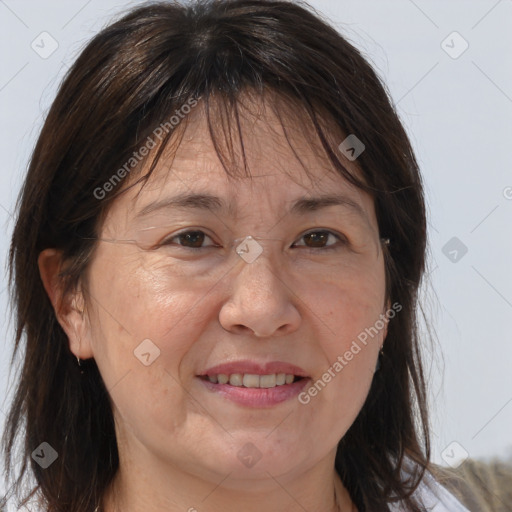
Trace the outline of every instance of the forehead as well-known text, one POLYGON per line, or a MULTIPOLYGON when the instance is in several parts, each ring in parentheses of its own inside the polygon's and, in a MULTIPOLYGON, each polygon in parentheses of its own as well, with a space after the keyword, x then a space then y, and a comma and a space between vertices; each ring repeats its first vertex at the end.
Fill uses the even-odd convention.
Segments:
MULTIPOLYGON (((277 114, 271 104, 246 98, 243 105, 238 111, 238 116, 229 120, 229 126, 221 109, 210 105, 209 114, 214 132, 213 140, 202 101, 188 116, 177 135, 165 150, 149 179, 144 185, 129 192, 117 206, 128 208, 135 216, 160 200, 179 194, 192 193, 220 196, 226 199, 222 206, 231 216, 264 203, 278 214, 281 207, 285 208, 299 197, 325 195, 341 195, 361 207, 370 219, 373 215, 373 201, 371 197, 344 179, 334 168, 323 148, 313 127, 304 123, 300 125, 295 116, 277 114), (219 156, 219 149, 230 171, 226 172, 219 156)), ((334 146, 336 139, 342 140, 343 134, 331 128, 325 132, 334 146)), ((344 164, 351 173, 360 176, 360 171, 354 162, 345 161, 344 164)))
MULTIPOLYGON (((208 106, 208 115, 204 109, 198 108, 186 119, 185 128, 176 151, 172 151, 174 163, 173 170, 180 171, 184 166, 188 171, 192 169, 222 176, 226 174, 224 169, 220 169, 218 156, 219 150, 226 159, 225 163, 234 175, 258 178, 271 176, 288 178, 311 186, 312 182, 303 178, 313 178, 314 182, 323 181, 329 173, 335 178, 340 178, 333 170, 332 165, 322 147, 312 123, 306 122, 307 116, 299 106, 292 112, 289 104, 284 104, 276 98, 269 100, 256 99, 250 96, 244 96, 240 105, 236 104, 236 111, 227 113, 224 104, 218 101, 208 106)), ((335 126, 329 126, 326 135, 334 141, 342 135, 336 133, 335 126)), ((352 171, 357 171, 356 166, 352 166, 352 171)), ((163 172, 161 176, 165 177, 168 173, 163 172)))

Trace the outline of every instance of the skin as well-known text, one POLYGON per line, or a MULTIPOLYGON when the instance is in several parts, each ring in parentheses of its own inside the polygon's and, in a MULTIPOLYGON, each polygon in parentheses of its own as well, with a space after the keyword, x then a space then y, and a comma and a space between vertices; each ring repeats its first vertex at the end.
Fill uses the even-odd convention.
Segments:
MULTIPOLYGON (((289 362, 303 368, 315 383, 360 334, 386 311, 384 261, 372 198, 331 172, 326 157, 309 146, 312 139, 293 129, 296 123, 288 123, 289 136, 313 178, 308 177, 283 135, 282 126, 268 108, 244 116, 241 121, 252 179, 229 180, 215 152, 199 107, 188 119, 182 142, 173 158, 162 159, 146 187, 135 186, 115 200, 101 228, 101 238, 123 240, 150 233, 173 234, 185 228, 202 229, 208 236, 203 245, 217 244, 226 247, 232 238, 261 237, 262 254, 251 264, 219 247, 194 255, 177 245, 147 252, 133 243, 99 242, 78 292, 64 298, 57 274, 63 263, 57 250, 47 249, 38 258, 41 275, 73 353, 83 359, 94 357, 112 399, 121 468, 103 500, 103 511, 143 512, 193 511, 224 512, 243 502, 245 512, 260 512, 272 510, 321 512, 335 510, 335 489, 341 511, 355 510, 348 494, 334 469, 336 446, 355 419, 370 389, 378 353, 388 330, 384 328, 305 406, 295 398, 265 409, 243 407, 208 391, 196 375, 213 365, 242 359, 289 362), (138 223, 134 216, 151 202, 185 191, 209 192, 233 203, 234 212, 170 210, 155 212, 138 223), (363 207, 366 220, 340 206, 330 206, 298 217, 286 212, 294 199, 341 192, 363 207), (321 246, 308 250, 304 234, 318 227, 345 235, 349 245, 342 245, 332 236, 321 246), (159 348, 161 354, 147 367, 133 353, 146 338, 159 348), (245 467, 236 455, 249 442, 263 455, 253 467, 245 467), (160 225, 159 230, 140 230, 160 225), (328 245, 339 247, 327 252, 328 245)), ((345 162, 348 168, 357 173, 356 162, 345 162)))

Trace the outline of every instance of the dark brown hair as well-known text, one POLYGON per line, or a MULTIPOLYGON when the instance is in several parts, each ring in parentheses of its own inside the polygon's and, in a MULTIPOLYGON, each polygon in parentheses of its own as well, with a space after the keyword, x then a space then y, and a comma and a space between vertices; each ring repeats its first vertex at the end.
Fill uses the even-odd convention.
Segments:
MULTIPOLYGON (((228 173, 230 159, 223 156, 215 129, 221 127, 221 141, 234 129, 227 121, 236 119, 243 92, 259 95, 269 91, 295 108, 300 124, 313 128, 323 149, 340 175, 373 196, 381 236, 389 237, 392 243, 385 250, 387 297, 403 308, 389 324, 381 367, 375 375, 367 400, 351 428, 339 443, 335 466, 359 511, 384 511, 391 500, 403 500, 412 512, 420 509, 411 496, 428 464, 430 454, 425 385, 420 357, 417 318, 417 292, 424 272, 426 243, 426 218, 422 182, 412 148, 383 83, 359 51, 307 4, 275 0, 215 0, 188 3, 158 2, 137 7, 101 31, 87 45, 68 72, 51 107, 33 153, 18 204, 18 213, 10 251, 10 283, 16 318, 16 336, 12 359, 24 347, 23 362, 3 438, 7 475, 15 474, 14 460, 23 462, 10 491, 17 494, 28 472, 37 482, 22 504, 36 494, 47 512, 92 512, 118 470, 118 455, 110 399, 94 360, 87 361, 83 377, 40 279, 37 257, 46 248, 59 248, 69 265, 63 278, 71 291, 84 278, 102 217, 123 187, 108 187, 109 193, 98 199, 98 194, 164 120, 193 98, 201 98, 219 155, 228 173), (345 159, 325 129, 328 122, 343 134, 355 134, 366 146, 357 160, 362 179, 352 175, 344 165, 345 159), (48 469, 42 469, 30 455, 44 441, 54 447, 60 456, 48 469), (400 471, 406 457, 417 463, 408 481, 400 471), (229 115, 212 114, 210 106, 214 97, 229 115), (15 449, 19 435, 23 439, 18 453, 15 449)), ((174 133, 171 128, 154 154, 150 173, 174 133)))

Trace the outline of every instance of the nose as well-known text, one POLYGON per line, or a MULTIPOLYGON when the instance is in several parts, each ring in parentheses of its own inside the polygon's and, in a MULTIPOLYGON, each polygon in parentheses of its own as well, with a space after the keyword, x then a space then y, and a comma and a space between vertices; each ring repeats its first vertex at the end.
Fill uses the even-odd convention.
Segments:
POLYGON ((290 277, 271 261, 270 252, 267 247, 260 256, 250 263, 241 259, 238 263, 239 268, 235 267, 227 278, 231 278, 229 299, 223 304, 219 314, 219 321, 223 328, 230 332, 241 334, 250 334, 260 337, 280 336, 292 333, 298 328, 301 322, 301 316, 295 305, 298 301, 297 296, 294 292, 290 277))

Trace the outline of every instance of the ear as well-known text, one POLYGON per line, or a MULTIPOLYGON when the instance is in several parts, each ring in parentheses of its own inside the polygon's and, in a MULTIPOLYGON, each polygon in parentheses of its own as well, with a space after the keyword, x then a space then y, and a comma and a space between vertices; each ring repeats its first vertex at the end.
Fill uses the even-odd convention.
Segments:
POLYGON ((89 339, 88 318, 85 312, 85 301, 81 289, 65 294, 65 280, 61 278, 60 274, 64 267, 62 259, 62 252, 55 249, 46 249, 39 254, 38 261, 39 272, 45 289, 54 309, 58 321, 68 337, 71 352, 82 359, 94 357, 89 339))

